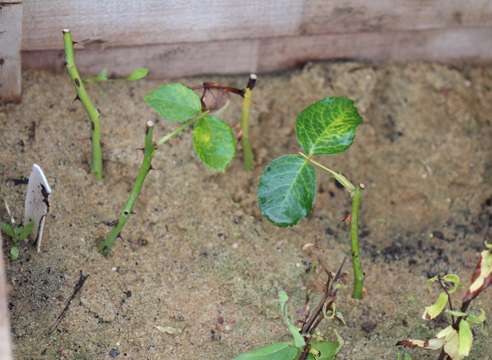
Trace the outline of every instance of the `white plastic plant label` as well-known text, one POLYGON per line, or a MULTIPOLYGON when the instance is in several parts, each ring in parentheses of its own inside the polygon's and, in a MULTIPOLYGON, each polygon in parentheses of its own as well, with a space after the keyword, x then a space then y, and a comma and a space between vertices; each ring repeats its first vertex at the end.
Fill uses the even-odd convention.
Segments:
POLYGON ((43 229, 46 217, 49 210, 49 200, 51 193, 51 189, 41 168, 36 164, 34 164, 30 175, 25 203, 25 209, 24 226, 26 226, 31 220, 35 222, 31 234, 33 239, 35 239, 38 253, 40 251, 43 229))

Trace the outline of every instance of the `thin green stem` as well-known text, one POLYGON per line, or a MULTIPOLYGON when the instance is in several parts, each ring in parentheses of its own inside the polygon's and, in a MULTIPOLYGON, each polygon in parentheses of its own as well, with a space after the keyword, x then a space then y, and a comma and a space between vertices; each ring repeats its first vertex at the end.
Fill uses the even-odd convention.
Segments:
POLYGON ((256 83, 257 78, 255 74, 251 74, 248 84, 244 92, 243 98, 242 117, 241 123, 242 133, 242 141, 244 161, 244 169, 247 173, 252 170, 253 156, 252 147, 249 138, 249 127, 250 113, 252 92, 256 83))
MULTIPOLYGON (((194 123, 204 116, 205 113, 195 118, 190 120, 182 126, 176 130, 169 134, 165 136, 158 140, 158 141, 156 144, 157 148, 158 148, 167 141, 171 138, 176 134, 183 130, 185 128, 194 123)), ((156 148, 155 153, 157 150, 156 148)))
POLYGON ((311 163, 316 165, 321 168, 333 175, 334 178, 348 190, 353 200, 354 196, 355 188, 353 184, 349 182, 347 178, 340 173, 336 173, 336 172, 326 167, 312 159, 310 157, 299 150, 293 146, 293 150, 303 157, 311 163))
POLYGON ((351 237, 351 244, 352 256, 354 272, 354 288, 352 297, 355 299, 361 299, 362 295, 363 284, 365 276, 362 270, 359 247, 358 230, 358 221, 359 217, 360 201, 363 191, 365 188, 365 184, 360 184, 355 191, 352 202, 352 207, 350 223, 351 237))
POLYGON ((100 246, 99 250, 101 254, 105 256, 108 254, 109 250, 118 237, 121 237, 121 232, 126 222, 129 218, 132 212, 133 207, 147 175, 150 170, 152 169, 151 162, 156 150, 153 141, 154 122, 148 121, 146 125, 145 138, 144 158, 139 172, 129 196, 128 200, 115 223, 115 226, 106 239, 100 246))
POLYGON ((189 121, 179 128, 171 133, 163 137, 156 143, 153 142, 154 123, 152 121, 148 121, 146 125, 145 138, 145 147, 140 150, 144 150, 144 158, 141 167, 134 185, 130 193, 128 200, 115 223, 114 222, 114 227, 106 239, 100 246, 99 250, 102 255, 106 256, 114 243, 118 237, 121 237, 121 231, 132 213, 133 207, 147 175, 152 168, 151 162, 159 147, 161 145, 188 126, 199 120, 202 117, 209 112, 205 112, 199 116, 189 121))
POLYGON ((318 166, 333 175, 337 181, 339 181, 349 192, 352 199, 352 207, 350 219, 351 241, 351 248, 354 271, 354 283, 353 298, 361 300, 363 284, 365 276, 361 265, 358 234, 358 223, 360 203, 360 199, 365 188, 365 184, 360 184, 356 189, 353 184, 349 182, 347 178, 341 174, 337 173, 315 161, 308 156, 297 149, 293 148, 298 154, 305 158, 309 162, 318 166))
POLYGON ((82 103, 89 116, 91 124, 92 155, 91 168, 92 172, 97 179, 102 182, 103 181, 102 177, 103 173, 102 166, 101 136, 100 121, 99 119, 100 115, 99 111, 93 105, 85 89, 84 85, 76 67, 74 59, 73 41, 72 40, 70 30, 64 28, 63 35, 65 51, 65 65, 71 78, 77 93, 76 101, 78 98, 82 103))

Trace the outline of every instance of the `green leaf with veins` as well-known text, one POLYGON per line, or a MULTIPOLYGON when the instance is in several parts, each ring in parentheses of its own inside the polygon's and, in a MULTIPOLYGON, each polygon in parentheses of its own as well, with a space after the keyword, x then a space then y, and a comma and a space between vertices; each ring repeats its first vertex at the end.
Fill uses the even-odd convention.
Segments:
POLYGON ((299 351, 294 345, 294 341, 289 342, 277 343, 266 346, 247 353, 241 354, 232 360, 293 360, 297 358, 299 351))
POLYGON ((193 130, 193 141, 196 153, 203 162, 209 167, 216 171, 219 170, 224 172, 227 165, 231 162, 234 157, 236 148, 235 139, 234 135, 230 127, 224 122, 218 118, 213 116, 205 116, 199 119, 193 130))
POLYGON ((307 216, 311 212, 316 194, 316 174, 312 165, 300 155, 286 155, 272 161, 263 172, 258 187, 258 204, 264 217, 277 226, 281 227, 292 226, 296 224, 307 216))
POLYGON ((201 104, 200 99, 194 91, 179 83, 165 85, 153 91, 144 97, 147 103, 165 119, 175 122, 182 122, 187 120, 201 112, 201 104))
MULTIPOLYGON (((320 343, 311 343, 311 347, 312 347, 320 351, 320 356, 316 360, 330 360, 334 359, 336 355, 344 344, 344 341, 335 329, 334 331, 337 338, 337 342, 335 343, 326 342, 320 343)), ((314 360, 314 356, 312 354, 308 354, 307 360, 314 360)))
POLYGON ((296 130, 297 138, 303 150, 310 155, 327 155, 340 153, 346 150, 353 143, 356 132, 356 128, 364 122, 354 105, 354 101, 346 98, 333 97, 329 97, 309 106, 300 113, 296 121, 296 130))

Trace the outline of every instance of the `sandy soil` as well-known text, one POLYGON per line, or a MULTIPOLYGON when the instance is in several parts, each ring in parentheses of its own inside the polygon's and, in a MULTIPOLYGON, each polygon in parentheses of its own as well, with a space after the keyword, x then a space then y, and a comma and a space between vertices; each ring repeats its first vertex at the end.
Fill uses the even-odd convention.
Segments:
MULTIPOLYGON (((140 165, 145 121, 156 120, 158 136, 171 131, 176 125, 161 119, 146 105, 142 97, 167 81, 103 84, 107 96, 104 100, 93 86, 89 93, 101 111, 105 166, 105 184, 98 183, 89 173, 90 145, 88 119, 80 103, 72 103, 75 93, 67 74, 24 73, 23 104, 0 106, 0 180, 28 177, 33 163, 41 165, 53 189, 50 213, 46 223, 42 252, 37 254, 33 243, 23 242, 19 261, 7 259, 11 243, 5 238, 4 251, 10 294, 9 303, 16 359, 231 359, 241 353, 275 342, 290 340, 277 308, 264 303, 285 289, 296 308, 303 305, 305 286, 314 276, 306 272, 311 259, 299 249, 317 234, 325 251, 325 266, 335 270, 350 250, 348 225, 341 222, 350 209, 350 198, 328 175, 318 171, 318 194, 312 214, 294 228, 280 229, 263 220, 256 204, 256 189, 261 173, 268 163, 297 145, 294 129, 297 114, 308 105, 328 95, 353 97, 365 122, 357 131, 355 143, 346 153, 317 159, 328 167, 341 170, 352 182, 366 184, 360 216, 362 256, 367 291, 362 301, 351 300, 351 286, 338 294, 337 309, 343 312, 349 326, 336 328, 346 342, 338 359, 396 359, 399 349, 393 345, 406 337, 426 339, 436 332, 419 316, 439 292, 428 293, 425 281, 436 274, 457 273, 467 287, 484 241, 492 237, 492 123, 492 66, 480 65, 321 63, 307 65, 303 70, 260 76, 254 93, 251 138, 258 162, 252 174, 243 173, 241 151, 224 174, 211 172, 195 155, 190 130, 176 137, 156 155, 151 172, 138 199, 133 215, 107 259, 97 254, 97 246, 111 230, 103 223, 114 220, 125 202, 140 165), (49 338, 46 334, 65 306, 81 272, 90 275, 62 322, 49 338), (160 331, 157 327, 171 327, 177 330, 173 335, 160 331), (28 139, 32 122, 36 123, 35 140, 28 139), (143 238, 149 244, 138 246, 143 238)), ((8 180, 2 192, 17 218, 22 219, 26 186, 8 180)), ((470 359, 492 358, 490 343, 491 329, 487 321, 483 330, 474 326, 475 339, 470 359)), ((248 77, 210 77, 177 80, 191 86, 206 80, 243 88, 248 77)), ((489 289, 471 307, 492 316, 492 297, 489 289)), ((240 102, 237 98, 222 119, 233 125, 239 121, 240 102)), ((416 359, 437 359, 438 353, 406 349, 416 359)), ((334 340, 332 322, 323 323, 321 331, 334 340)), ((465 291, 458 290, 454 302, 458 305, 465 291)), ((8 220, 3 205, 0 209, 1 221, 8 220)))

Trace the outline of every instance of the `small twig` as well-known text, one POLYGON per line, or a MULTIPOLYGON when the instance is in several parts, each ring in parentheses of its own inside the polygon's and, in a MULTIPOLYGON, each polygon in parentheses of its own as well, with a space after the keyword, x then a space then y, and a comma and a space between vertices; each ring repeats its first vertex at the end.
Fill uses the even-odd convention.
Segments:
MULTIPOLYGON (((338 290, 333 291, 333 285, 337 283, 339 279, 342 269, 347 259, 348 258, 344 258, 336 274, 327 290, 324 295, 322 299, 310 317, 306 322, 301 331, 301 333, 309 333, 311 329, 316 327, 312 326, 322 311, 324 303, 330 296, 335 297, 338 290)), ((332 279, 328 279, 329 282, 332 279)))
POLYGON ((31 145, 33 144, 35 140, 36 131, 36 122, 34 121, 32 121, 32 124, 30 128, 29 127, 28 140, 31 145))
MULTIPOLYGON (((442 278, 439 276, 438 275, 439 282, 441 286, 445 292, 448 296, 448 300, 449 306, 451 311, 453 311, 453 305, 452 307, 451 297, 445 286, 442 281, 442 278)), ((451 315, 453 327, 455 324, 455 322, 454 315, 451 315)))
POLYGON ((89 275, 84 276, 81 270, 80 272, 80 276, 79 280, 74 289, 73 293, 68 302, 66 306, 54 324, 50 330, 47 335, 47 337, 49 337, 57 327, 61 321, 65 316, 69 308, 72 301, 80 290, 85 282, 89 275))
POLYGON ((420 159, 420 161, 422 165, 432 177, 433 174, 433 171, 431 167, 422 159, 420 159))

